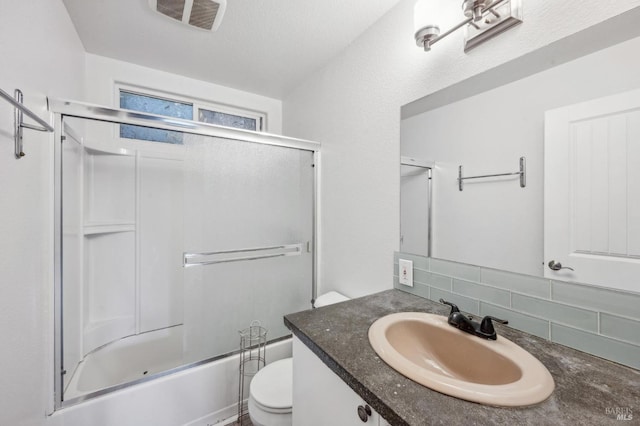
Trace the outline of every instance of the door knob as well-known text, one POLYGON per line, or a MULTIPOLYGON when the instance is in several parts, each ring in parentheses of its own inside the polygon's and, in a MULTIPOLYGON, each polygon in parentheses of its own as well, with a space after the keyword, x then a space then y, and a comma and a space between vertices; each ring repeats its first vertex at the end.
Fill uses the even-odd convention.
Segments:
POLYGON ((573 271, 574 271, 574 269, 570 267, 563 267, 561 263, 553 260, 551 260, 548 264, 548 266, 551 270, 558 271, 562 269, 567 269, 573 271))

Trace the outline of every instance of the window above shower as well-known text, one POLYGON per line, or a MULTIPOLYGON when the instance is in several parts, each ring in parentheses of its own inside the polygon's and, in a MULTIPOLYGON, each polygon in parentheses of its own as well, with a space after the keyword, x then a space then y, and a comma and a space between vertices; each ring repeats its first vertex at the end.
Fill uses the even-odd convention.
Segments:
MULTIPOLYGON (((117 86, 120 108, 188 120, 194 120, 210 124, 252 131, 264 131, 266 114, 248 110, 219 105, 212 103, 204 103, 200 101, 146 90, 132 89, 125 86, 117 86)), ((183 133, 160 129, 154 129, 146 127, 121 124, 119 132, 120 138, 141 140, 179 145, 183 145, 183 133)))

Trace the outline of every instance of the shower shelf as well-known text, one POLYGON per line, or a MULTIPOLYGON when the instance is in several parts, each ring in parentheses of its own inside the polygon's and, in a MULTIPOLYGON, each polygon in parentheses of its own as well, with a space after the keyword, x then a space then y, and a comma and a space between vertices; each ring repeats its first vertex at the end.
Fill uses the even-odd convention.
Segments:
POLYGON ((135 223, 129 222, 123 223, 93 223, 85 224, 83 228, 83 232, 85 236, 91 235, 106 234, 111 233, 126 232, 130 232, 135 231, 135 223))
POLYGON ((103 147, 95 145, 90 145, 85 142, 84 147, 87 152, 92 155, 110 155, 131 156, 135 156, 135 151, 129 149, 116 147, 103 147))

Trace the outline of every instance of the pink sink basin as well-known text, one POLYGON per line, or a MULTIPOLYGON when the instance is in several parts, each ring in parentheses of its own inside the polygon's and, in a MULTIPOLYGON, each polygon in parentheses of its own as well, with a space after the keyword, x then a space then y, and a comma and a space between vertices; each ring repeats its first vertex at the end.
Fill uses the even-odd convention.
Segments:
POLYGON ((524 406, 536 404, 545 400, 554 391, 554 380, 544 365, 521 347, 499 335, 495 341, 483 339, 461 331, 449 325, 446 317, 427 313, 405 312, 387 315, 375 321, 369 329, 369 340, 376 353, 390 366, 408 378, 433 390, 462 399, 494 406, 524 406))

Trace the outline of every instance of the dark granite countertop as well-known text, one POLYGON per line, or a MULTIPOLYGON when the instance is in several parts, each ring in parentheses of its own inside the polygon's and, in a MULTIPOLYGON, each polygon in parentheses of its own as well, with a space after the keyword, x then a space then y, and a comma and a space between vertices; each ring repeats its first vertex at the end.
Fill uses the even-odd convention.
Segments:
POLYGON ((498 333, 519 345, 539 359, 551 373, 557 388, 547 400, 534 406, 515 408, 492 407, 462 400, 433 391, 402 376, 378 357, 368 341, 368 329, 375 320, 390 313, 407 311, 426 312, 447 315, 450 308, 398 290, 390 290, 337 304, 284 316, 285 323, 299 339, 303 342, 333 371, 392 425, 571 425, 640 424, 640 371, 587 354, 505 326, 495 325, 498 333), (616 408, 632 410, 633 419, 629 421, 616 420, 616 408))

